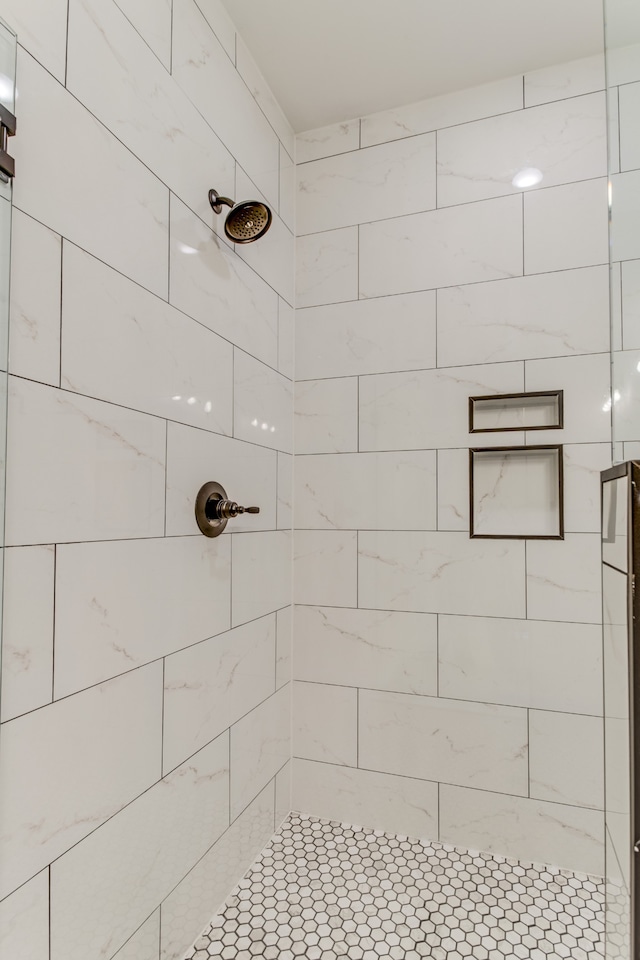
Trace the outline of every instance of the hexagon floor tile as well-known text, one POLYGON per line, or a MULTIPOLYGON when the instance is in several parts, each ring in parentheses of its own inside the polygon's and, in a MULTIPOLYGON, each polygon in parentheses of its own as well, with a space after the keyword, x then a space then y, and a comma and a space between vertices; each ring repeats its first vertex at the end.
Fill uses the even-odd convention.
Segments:
POLYGON ((418 960, 425 957, 435 960, 504 960, 511 957, 526 960, 595 960, 603 956, 604 884, 597 879, 456 848, 444 844, 419 841, 291 813, 184 960, 294 960, 299 957, 308 960, 418 960))

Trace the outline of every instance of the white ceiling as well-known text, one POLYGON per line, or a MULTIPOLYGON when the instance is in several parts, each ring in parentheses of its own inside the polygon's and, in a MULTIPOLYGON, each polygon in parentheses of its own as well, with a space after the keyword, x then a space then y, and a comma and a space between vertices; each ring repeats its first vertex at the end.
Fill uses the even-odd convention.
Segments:
POLYGON ((602 51, 602 0, 223 0, 239 31, 296 131, 306 130, 592 54, 602 51))

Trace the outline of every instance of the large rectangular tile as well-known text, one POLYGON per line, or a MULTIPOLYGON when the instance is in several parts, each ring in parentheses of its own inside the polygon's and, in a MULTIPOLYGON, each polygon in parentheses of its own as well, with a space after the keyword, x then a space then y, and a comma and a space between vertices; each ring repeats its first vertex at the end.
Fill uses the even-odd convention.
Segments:
POLYGON ((181 960, 193 941, 209 923, 242 876, 272 836, 274 821, 274 787, 269 783, 265 788, 162 903, 162 916, 160 960, 181 960))
POLYGON ((230 538, 213 540, 196 536, 109 543, 68 545, 57 549, 55 696, 60 697, 223 632, 229 628, 230 566, 230 538))
POLYGON ((144 40, 168 70, 170 69, 171 49, 171 0, 114 0, 144 40))
POLYGON ((435 174, 436 154, 435 134, 427 134, 340 155, 298 167, 297 201, 297 229, 299 234, 306 234, 433 209, 436 205, 436 189, 435 174))
POLYGON ((119 951, 114 955, 113 960, 158 960, 158 955, 160 939, 160 910, 158 909, 145 921, 119 951))
POLYGON ((640 169, 640 125, 638 121, 638 112, 640 108, 640 81, 632 84, 624 85, 619 88, 620 155, 620 167, 622 171, 640 169))
POLYGON ((610 437, 611 397, 610 376, 610 353, 550 359, 532 360, 525 362, 526 391, 543 391, 549 389, 564 389, 564 426, 562 430, 536 431, 534 442, 529 435, 530 443, 585 443, 608 442, 610 437))
POLYGON ((421 612, 463 614, 478 616, 525 617, 524 570, 524 543, 516 541, 470 540, 467 534, 454 532, 360 532, 359 537, 359 605, 363 607, 421 612))
POLYGON ((296 374, 298 381, 324 377, 345 377, 358 375, 435 367, 436 328, 435 319, 435 292, 429 291, 323 306, 296 311, 296 374))
POLYGON ((296 322, 295 309, 284 300, 279 297, 278 326, 278 359, 277 368, 282 374, 290 379, 294 379, 295 351, 295 328, 296 322))
POLYGON ((295 677, 299 680, 428 695, 437 695, 437 617, 428 614, 299 606, 295 614, 295 677))
POLYGON ((166 530, 168 536, 199 534, 194 509, 197 493, 206 481, 216 481, 223 486, 229 498, 244 506, 260 506, 260 515, 241 515, 231 521, 223 535, 239 531, 273 530, 276 526, 276 466, 277 454, 273 451, 238 440, 220 436, 179 424, 169 423, 167 445, 167 507, 166 530))
POLYGON ((493 619, 463 616, 440 616, 439 621, 439 692, 443 697, 600 716, 602 711, 602 641, 600 628, 595 625, 529 620, 493 619))
MULTIPOLYGON (((296 455, 316 453, 342 453, 358 450, 358 379, 346 378, 299 381, 295 383, 294 444, 296 455)), ((300 461, 296 459, 296 468, 300 461)))
POLYGON ((227 148, 269 200, 277 206, 279 150, 278 138, 243 80, 204 18, 194 0, 174 0, 173 13, 173 46, 172 75, 227 148), (224 96, 211 96, 213 90, 224 91, 224 96))
POLYGON ((61 365, 62 386, 70 390, 227 435, 232 431, 232 345, 203 326, 71 244, 65 243, 63 261, 64 294, 62 311, 63 345, 61 365))
POLYGON ((58 80, 64 82, 66 59, 67 17, 67 0, 4 0, 2 10, 3 20, 17 33, 20 44, 58 80))
POLYGON ((258 618, 289 605, 291 601, 291 531, 244 533, 233 537, 232 552, 232 625, 235 626, 258 618))
POLYGON ((275 673, 277 690, 292 680, 293 626, 293 606, 291 605, 279 610, 276 614, 276 664, 275 673))
POLYGON ((300 529, 384 529, 403 530, 436 529, 436 451, 411 451, 400 453, 369 453, 335 454, 299 457, 296 464, 295 497, 295 524, 300 529), (348 495, 351 490, 358 491, 356 496, 348 495), (413 505, 408 512, 407 504, 413 505), (388 496, 393 489, 393 497, 388 496))
POLYGON ((533 618, 598 624, 601 619, 601 593, 600 538, 599 534, 567 534, 563 541, 532 541, 527 544, 527 615, 533 618))
POLYGON ((231 728, 231 818, 236 818, 283 766, 290 757, 291 693, 288 684, 247 715, 231 728))
MULTIPOLYGON (((292 127, 260 70, 255 60, 242 39, 238 34, 236 48, 236 67, 255 100, 289 154, 293 158, 295 150, 295 137, 292 127)), ((214 31, 216 26, 212 24, 214 31)))
POLYGON ((611 465, 611 446, 605 443, 585 443, 564 445, 565 522, 565 531, 570 532, 598 532, 601 528, 600 481, 600 473, 611 465))
POLYGON ((440 367, 603 352, 609 348, 608 308, 609 286, 607 266, 600 266, 448 288, 438 291, 438 363, 440 367))
POLYGON ((362 121, 362 146, 410 136, 457 124, 462 124, 485 117, 522 109, 523 105, 522 76, 514 76, 490 83, 436 97, 365 117, 362 121))
MULTIPOLYGON (((169 63, 161 63, 131 24, 114 4, 105 0, 70 0, 67 81, 67 88, 165 184, 208 224, 212 218, 207 192, 212 185, 223 195, 233 195, 235 160, 168 71, 169 63)), ((165 25, 162 14, 169 13, 168 28, 172 30, 170 3, 162 0, 153 19, 161 30, 165 25)))
POLYGON ((278 453, 277 480, 277 529, 292 529, 293 492, 293 477, 294 459, 292 455, 278 453))
POLYGON ((608 263, 608 237, 607 222, 608 214, 606 177, 581 182, 572 183, 526 193, 524 197, 524 273, 531 274, 570 269, 608 263))
POLYGON ((531 711, 529 720, 530 740, 530 797, 538 799, 600 809, 604 807, 604 764, 603 725, 600 718, 561 713, 531 711))
POLYGON ((30 960, 37 957, 47 957, 49 952, 49 870, 45 869, 36 876, 2 901, 0 905, 0 948, 3 956, 10 957, 14 960, 30 960))
MULTIPOLYGON (((271 225, 267 233, 262 236, 259 243, 238 244, 234 248, 236 253, 289 304, 293 305, 295 300, 294 283, 294 274, 295 238, 291 228, 281 219, 274 207, 271 225)), ((241 167, 237 165, 235 195, 238 203, 249 198, 267 203, 266 199, 241 167)))
POLYGON ((440 789, 440 839, 444 842, 527 861, 556 865, 564 869, 602 876, 604 872, 604 826, 602 813, 565 805, 502 795, 453 786, 442 785, 440 789))
POLYGON ((55 863, 51 872, 51 960, 86 960, 87 956, 112 956, 206 852, 229 825, 229 741, 226 733, 141 796, 55 863))
MULTIPOLYGON (((360 226, 359 286, 360 296, 366 298, 523 275, 522 240, 522 203, 520 197, 512 196, 488 201, 432 211, 360 226)), ((300 301, 300 306, 311 305, 300 301)))
POLYGON ((527 735, 527 711, 513 708, 391 693, 360 690, 359 695, 359 767, 422 779, 469 786, 525 796, 528 790, 527 735))
POLYGON ((438 449, 437 455, 438 497, 438 529, 442 531, 470 531, 469 475, 469 454, 468 449, 462 449, 438 449))
POLYGON ((296 530, 294 540, 294 599, 297 604, 306 604, 351 607, 357 606, 358 588, 358 564, 357 547, 358 533, 351 531, 306 531, 296 530))
POLYGON ((11 545, 153 536, 161 535, 164 527, 164 489, 166 426, 162 420, 54 388, 10 377, 9 394, 6 543, 11 545))
POLYGON ((167 657, 165 661, 164 687, 163 768, 165 773, 175 767, 225 730, 275 691, 276 622, 273 615, 200 643, 167 657))
MULTIPOLYGON (((619 342, 613 345, 613 350, 619 350, 624 345, 625 350, 640 349, 640 260, 625 261, 620 265, 621 273, 621 284, 620 295, 622 330, 619 342)), ((615 276, 615 267, 612 273, 612 282, 615 276)))
POLYGON ((610 178, 611 204, 612 212, 610 224, 610 244, 611 258, 613 262, 622 261, 640 258, 640 244, 636 228, 640 207, 640 171, 636 170, 613 175, 610 178))
POLYGON ((53 667, 55 547, 51 545, 9 548, 4 551, 4 585, 2 631, 2 667, 0 704, 2 712, 2 722, 49 703, 52 699, 53 667), (35 596, 39 602, 32 602, 35 596))
POLYGON ((278 329, 278 298, 276 293, 196 216, 176 197, 171 198, 171 277, 170 302, 179 309, 221 336, 272 366, 277 365, 278 329))
POLYGON ((291 759, 279 772, 275 778, 276 792, 275 803, 275 817, 274 824, 276 831, 292 810, 292 772, 293 762, 291 759))
POLYGON ((234 350, 234 436, 242 440, 290 453, 292 452, 293 432, 293 392, 291 381, 251 356, 239 350, 234 350))
POLYGON ((60 380, 61 266, 61 238, 32 218, 14 208, 12 215, 11 277, 10 290, 10 326, 9 370, 13 374, 57 386, 60 380), (33 282, 36 275, 39 282, 33 282))
POLYGON ((599 54, 592 56, 528 72, 524 77, 524 85, 525 107, 582 95, 604 89, 605 85, 605 70, 604 55, 599 54))
POLYGON ((20 175, 15 181, 14 202, 22 210, 159 295, 166 298, 168 282, 168 189, 80 103, 26 54, 19 50, 18 71, 20 78, 20 138, 16 137, 15 156, 20 175), (65 159, 65 190, 51 190, 50 157, 42 143, 56 143, 61 127, 73 142, 82 143, 82 150, 68 150, 65 159))
POLYGON ((236 57, 236 42, 237 36, 234 24, 222 0, 197 0, 198 8, 216 36, 218 40, 230 59, 234 64, 236 57))
POLYGON ((58 857, 159 779, 162 717, 162 666, 158 663, 21 717, 3 726, 2 756, 3 808, 0 871, 0 887, 4 896, 58 857))
MULTIPOLYGON (((361 378, 359 390, 360 434, 360 450, 396 450, 469 447, 468 397, 520 392, 524 389, 524 364, 514 362, 489 365, 377 375, 361 378)), ((472 442, 477 446, 493 446, 505 443, 510 445, 522 442, 522 435, 518 433, 475 434, 472 442)))
POLYGON ((292 738, 292 750, 295 757, 354 767, 358 761, 358 691, 353 688, 316 683, 307 683, 296 681, 293 685, 292 711, 293 715, 292 738))
POLYGON ((605 97, 604 91, 453 127, 438 134, 438 206, 445 206, 523 192, 512 180, 524 169, 533 168, 542 174, 541 186, 545 187, 603 176, 607 173, 605 97))
POLYGON ((360 119, 338 123, 300 133, 296 137, 296 161, 300 164, 358 149, 360 136, 360 119))
POLYGON ((341 229, 299 237, 296 243, 296 306, 300 308, 358 299, 359 293, 358 287, 359 279, 358 261, 359 255, 359 227, 347 227, 341 229))
POLYGON ((396 834, 433 840, 438 834, 438 784, 419 780, 296 758, 293 762, 293 807, 308 814, 396 834))

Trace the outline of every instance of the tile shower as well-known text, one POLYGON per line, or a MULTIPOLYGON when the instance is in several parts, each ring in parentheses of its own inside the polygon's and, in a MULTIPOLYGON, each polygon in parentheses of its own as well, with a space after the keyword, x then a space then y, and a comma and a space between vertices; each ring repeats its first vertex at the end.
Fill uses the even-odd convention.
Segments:
POLYGON ((219 0, 69 0, 39 0, 0 0, 0 14, 18 34, 18 112, 12 262, 0 802, 0 952, 17 960, 181 960, 186 956, 357 957, 589 957, 599 954, 604 863, 599 472, 610 464, 606 118, 602 58, 576 61, 295 136, 219 0), (470 395, 564 389, 564 429, 473 438, 473 445, 563 443, 565 459, 565 540, 469 540, 467 399, 470 395), (254 246, 231 248, 206 201, 210 187, 239 198, 262 196, 275 212, 271 231, 254 246), (192 502, 206 480, 219 480, 237 501, 260 504, 260 516, 239 518, 223 537, 207 542, 195 528, 192 502), (257 910, 263 934, 240 944, 237 914, 247 891, 286 904, 291 943, 257 910), (494 174, 531 155, 546 173, 542 189, 522 193, 494 174), (390 883, 397 896, 381 938, 363 918, 390 883), (65 174, 52 190, 49 145, 66 130, 65 174), (349 918, 341 898, 358 883, 362 909, 349 918), (325 892, 326 911, 303 901, 295 887, 325 892), (452 906, 461 873, 468 906, 452 906))

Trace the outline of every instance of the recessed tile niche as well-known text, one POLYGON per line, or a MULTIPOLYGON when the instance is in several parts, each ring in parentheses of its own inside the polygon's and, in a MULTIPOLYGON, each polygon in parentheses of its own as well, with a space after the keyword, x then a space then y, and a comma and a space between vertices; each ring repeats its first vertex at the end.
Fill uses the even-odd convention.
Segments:
POLYGON ((563 428, 563 390, 469 397, 469 433, 475 433, 559 429, 563 428))
POLYGON ((564 539, 563 513, 563 458, 561 445, 483 448, 470 450, 470 534, 471 538, 564 539))

